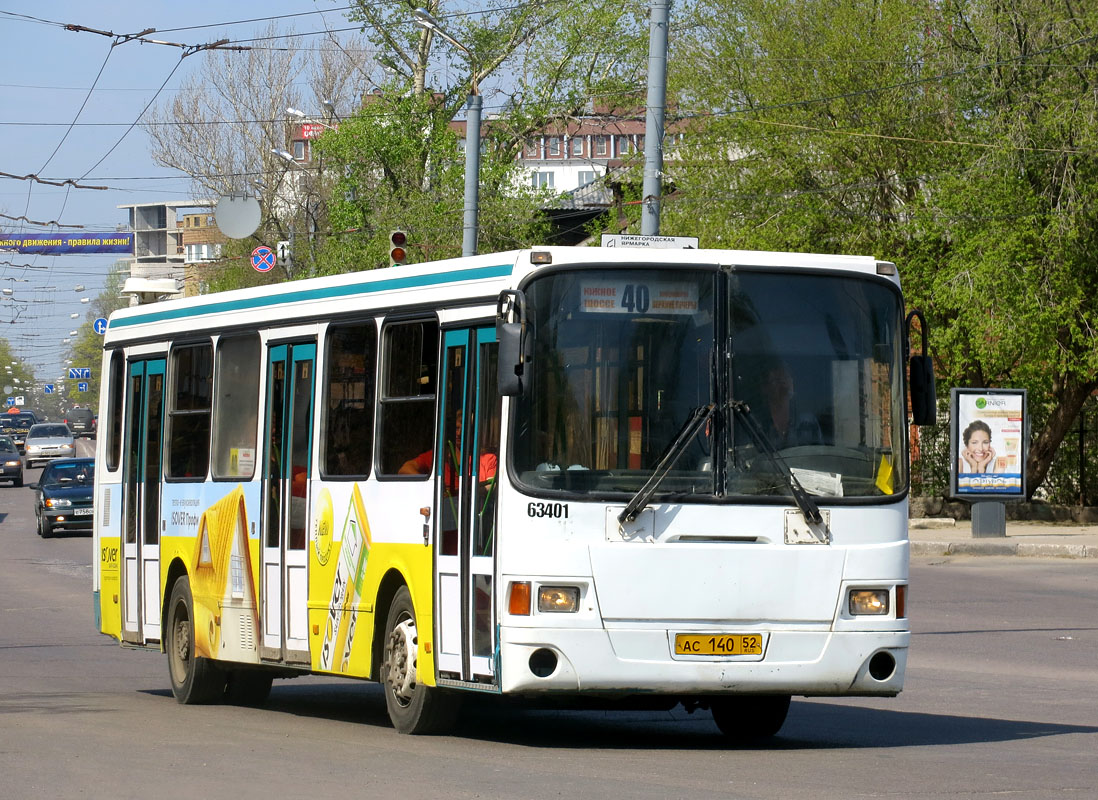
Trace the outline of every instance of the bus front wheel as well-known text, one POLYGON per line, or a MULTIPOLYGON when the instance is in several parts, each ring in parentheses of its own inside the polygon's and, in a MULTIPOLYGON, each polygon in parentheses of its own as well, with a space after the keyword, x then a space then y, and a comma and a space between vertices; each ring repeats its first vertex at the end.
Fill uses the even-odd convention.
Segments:
POLYGON ((175 581, 169 602, 167 617, 168 623, 166 649, 173 694, 180 704, 199 704, 216 702, 221 698, 226 686, 226 676, 211 660, 195 655, 193 600, 187 576, 181 576, 175 581))
POLYGON ((384 688, 387 710, 394 727, 399 733, 424 734, 442 732, 452 726, 458 712, 458 697, 454 694, 425 684, 418 679, 418 633, 414 608, 407 587, 403 585, 396 593, 388 612, 380 676, 384 688))
POLYGON ((711 699, 710 706, 714 720, 721 731, 729 740, 739 744, 747 744, 771 737, 778 733, 786 720, 791 700, 790 695, 738 695, 711 699))

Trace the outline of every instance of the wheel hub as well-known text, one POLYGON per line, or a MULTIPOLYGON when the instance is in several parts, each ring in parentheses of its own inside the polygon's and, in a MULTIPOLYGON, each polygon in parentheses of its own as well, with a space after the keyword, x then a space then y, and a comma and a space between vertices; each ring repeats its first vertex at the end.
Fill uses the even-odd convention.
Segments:
POLYGON ((394 696, 402 705, 406 705, 412 700, 416 684, 417 631, 413 620, 407 619, 397 625, 390 634, 388 646, 389 650, 389 667, 386 680, 390 690, 394 696))

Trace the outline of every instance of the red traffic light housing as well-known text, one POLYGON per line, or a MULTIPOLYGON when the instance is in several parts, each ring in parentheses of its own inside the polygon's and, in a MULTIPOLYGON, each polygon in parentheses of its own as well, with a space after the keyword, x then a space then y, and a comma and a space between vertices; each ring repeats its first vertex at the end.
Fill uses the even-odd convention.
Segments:
POLYGON ((389 249, 390 266, 402 265, 406 263, 407 257, 406 242, 407 244, 407 237, 404 231, 397 230, 391 232, 389 237, 390 251, 389 249))

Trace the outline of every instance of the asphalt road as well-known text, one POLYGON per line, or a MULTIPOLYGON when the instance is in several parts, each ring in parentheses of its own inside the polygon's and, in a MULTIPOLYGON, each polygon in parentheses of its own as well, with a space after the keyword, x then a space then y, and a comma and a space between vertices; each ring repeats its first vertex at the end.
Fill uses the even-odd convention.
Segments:
POLYGON ((125 650, 93 630, 90 587, 91 539, 79 535, 42 540, 35 535, 28 489, 0 488, 0 798, 296 798, 711 798, 1095 798, 1098 789, 1098 561, 974 557, 920 558, 913 563, 910 611, 915 631, 905 692, 897 699, 795 700, 782 734, 766 747, 729 749, 707 713, 556 711, 480 704, 467 712, 458 736, 406 738, 389 728, 380 691, 374 684, 311 678, 276 682, 269 705, 262 709, 179 706, 170 695, 165 658, 157 653, 125 650))

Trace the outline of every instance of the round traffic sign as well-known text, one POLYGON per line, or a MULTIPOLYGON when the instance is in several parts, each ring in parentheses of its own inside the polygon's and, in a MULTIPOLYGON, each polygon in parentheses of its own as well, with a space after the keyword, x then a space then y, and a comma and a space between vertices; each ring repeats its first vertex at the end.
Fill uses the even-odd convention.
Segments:
POLYGON ((107 319, 102 317, 95 319, 93 324, 93 328, 96 334, 102 335, 106 332, 108 323, 107 319))
POLYGON ((261 272, 267 272, 275 266, 276 259, 273 250, 269 247, 264 245, 260 245, 253 250, 251 256, 251 262, 254 269, 261 272))

